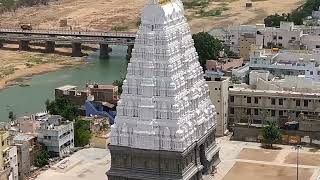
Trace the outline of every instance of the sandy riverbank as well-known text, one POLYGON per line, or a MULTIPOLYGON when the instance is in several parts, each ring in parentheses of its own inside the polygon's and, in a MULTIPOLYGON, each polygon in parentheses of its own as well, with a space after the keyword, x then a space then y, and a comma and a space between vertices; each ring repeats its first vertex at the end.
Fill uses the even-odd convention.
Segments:
MULTIPOLYGON (((50 29, 58 29, 60 20, 64 19, 68 19, 68 26, 71 26, 75 29, 99 30, 108 31, 116 27, 121 27, 125 30, 132 31, 136 31, 137 27, 136 24, 141 11, 147 0, 65 0, 51 2, 49 6, 38 6, 26 8, 21 8, 13 12, 4 13, 0 15, 0 27, 19 27, 19 23, 31 23, 35 29, 39 28, 50 29)), ((246 3, 249 0, 214 0, 202 10, 208 12, 213 11, 218 9, 222 9, 221 15, 209 16, 199 14, 200 9, 196 6, 186 9, 185 13, 188 19, 192 32, 208 31, 214 28, 225 27, 242 24, 248 24, 263 23, 263 19, 267 16, 276 12, 279 14, 290 12, 302 4, 306 0, 266 0, 253 2, 253 8, 246 8, 246 3)), ((181 0, 185 2, 190 0, 181 0)))
POLYGON ((5 88, 11 85, 18 84, 28 84, 23 82, 26 78, 35 75, 55 71, 64 68, 72 67, 81 65, 86 63, 80 58, 73 58, 68 56, 64 56, 55 54, 45 54, 34 52, 23 52, 7 50, 0 50, 0 90, 5 88))

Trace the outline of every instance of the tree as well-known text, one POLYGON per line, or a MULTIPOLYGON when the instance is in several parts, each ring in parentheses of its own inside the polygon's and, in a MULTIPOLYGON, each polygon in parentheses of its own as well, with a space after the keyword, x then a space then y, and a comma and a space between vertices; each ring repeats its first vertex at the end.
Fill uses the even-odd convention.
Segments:
POLYGON ((46 148, 44 147, 39 153, 36 157, 35 166, 38 167, 42 167, 49 164, 49 154, 46 148))
POLYGON ((15 1, 13 0, 0 0, 0 2, 4 7, 6 10, 11 11, 13 8, 14 10, 15 5, 15 1))
POLYGON ((276 27, 280 26, 280 22, 283 21, 288 21, 288 18, 289 14, 285 14, 285 13, 281 15, 280 15, 276 13, 277 14, 267 16, 264 20, 265 25, 268 27, 276 27))
POLYGON ((238 54, 234 52, 229 49, 225 49, 225 53, 228 58, 232 58, 239 59, 240 58, 238 54))
POLYGON ((202 66, 205 71, 206 68, 206 60, 217 59, 219 56, 220 51, 223 49, 223 46, 221 42, 217 39, 210 35, 209 33, 205 32, 199 32, 201 33, 193 34, 192 37, 194 41, 194 45, 198 54, 199 58, 200 65, 202 66))
POLYGON ((272 148, 274 143, 278 142, 281 138, 281 133, 280 129, 276 123, 274 122, 268 122, 268 124, 262 128, 262 130, 263 142, 267 144, 270 148, 272 148))
POLYGON ((50 114, 56 115, 60 115, 66 119, 69 120, 75 120, 78 115, 79 114, 78 109, 75 105, 65 99, 58 98, 58 99, 52 101, 48 100, 47 99, 45 103, 46 107, 46 110, 49 111, 50 114))
POLYGON ((76 119, 74 123, 74 132, 75 146, 77 147, 81 147, 86 145, 89 144, 91 136, 90 127, 90 121, 83 120, 79 119, 76 119))
POLYGON ((232 75, 230 80, 231 80, 232 83, 237 84, 241 84, 241 79, 238 77, 234 75, 232 75))
POLYGON ((8 117, 10 120, 10 121, 14 121, 16 119, 16 115, 14 115, 13 111, 10 111, 8 117))
POLYGON ((124 77, 121 77, 120 80, 114 80, 113 85, 118 86, 119 89, 118 90, 119 94, 121 94, 123 90, 122 88, 123 84, 123 83, 125 79, 124 77))

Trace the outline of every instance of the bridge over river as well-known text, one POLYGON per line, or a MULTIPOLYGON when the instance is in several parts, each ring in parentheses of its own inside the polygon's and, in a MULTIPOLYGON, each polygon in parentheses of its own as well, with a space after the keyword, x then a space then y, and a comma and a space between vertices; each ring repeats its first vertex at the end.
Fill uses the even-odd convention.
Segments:
POLYGON ((109 56, 108 45, 120 45, 128 47, 127 54, 127 58, 130 58, 132 51, 136 34, 131 32, 110 32, 88 31, 79 31, 47 30, 32 30, 12 29, 8 29, 0 28, 0 48, 4 47, 4 43, 17 42, 19 43, 19 50, 24 51, 28 51, 30 48, 30 43, 45 43, 45 52, 50 53, 54 53, 55 51, 56 44, 71 44, 73 57, 78 57, 82 56, 81 48, 82 44, 100 44, 100 58, 108 58, 109 56))

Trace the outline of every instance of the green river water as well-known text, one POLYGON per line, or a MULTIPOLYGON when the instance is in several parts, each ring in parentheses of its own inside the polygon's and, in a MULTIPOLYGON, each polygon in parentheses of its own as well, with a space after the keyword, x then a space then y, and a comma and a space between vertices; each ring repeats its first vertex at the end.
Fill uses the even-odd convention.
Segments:
POLYGON ((11 110, 17 115, 17 117, 45 110, 44 103, 46 99, 54 99, 54 88, 68 84, 78 86, 79 88, 83 88, 87 82, 96 82, 102 84, 111 84, 115 79, 119 79, 126 74, 127 63, 125 58, 126 52, 126 48, 121 47, 117 47, 113 47, 113 51, 108 60, 103 60, 98 58, 97 53, 90 55, 86 60, 90 62, 83 66, 75 68, 63 69, 58 71, 35 76, 27 83, 31 85, 27 87, 13 86, 0 91, 0 121, 8 121, 8 115, 11 110))

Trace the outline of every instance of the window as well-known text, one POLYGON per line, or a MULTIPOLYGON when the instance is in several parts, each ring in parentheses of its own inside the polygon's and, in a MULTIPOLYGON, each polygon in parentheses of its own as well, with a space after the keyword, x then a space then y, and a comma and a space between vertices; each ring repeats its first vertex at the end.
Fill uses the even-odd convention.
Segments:
POLYGON ((316 48, 320 48, 320 45, 316 45, 316 48))
POLYGON ((310 71, 310 75, 313 75, 313 71, 310 71))
POLYGON ((279 116, 283 116, 283 111, 281 109, 279 112, 279 116))
POLYGON ((304 100, 304 107, 308 107, 308 100, 304 100))
POLYGON ((254 115, 259 115, 259 110, 258 109, 254 109, 254 115))
POLYGON ((300 100, 296 100, 296 106, 300 106, 300 100))
POLYGON ((279 105, 283 105, 283 99, 279 99, 279 105))
POLYGON ((251 103, 251 97, 247 97, 247 103, 251 103))
POLYGON ((271 116, 273 116, 274 118, 275 114, 275 110, 271 110, 271 116))
POLYGON ((230 98, 230 102, 234 102, 234 96, 231 96, 230 98))
POLYGON ((251 109, 247 109, 247 115, 251 115, 251 109))
POLYGON ((276 40, 277 38, 277 36, 273 36, 273 40, 276 40))
POLYGON ((234 114, 234 108, 230 108, 230 114, 234 114))
POLYGON ((257 104, 258 104, 258 97, 255 97, 254 99, 254 103, 257 104))
POLYGON ((291 37, 292 40, 296 40, 296 37, 291 37))
POLYGON ((278 46, 281 47, 283 46, 282 43, 278 43, 278 46))
POLYGON ((282 40, 284 38, 281 36, 279 36, 278 39, 282 40))
POLYGON ((320 71, 319 72, 318 70, 317 75, 320 75, 320 71))
POLYGON ((274 105, 275 105, 275 98, 271 98, 271 104, 274 105))

